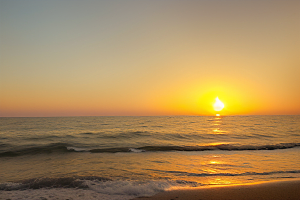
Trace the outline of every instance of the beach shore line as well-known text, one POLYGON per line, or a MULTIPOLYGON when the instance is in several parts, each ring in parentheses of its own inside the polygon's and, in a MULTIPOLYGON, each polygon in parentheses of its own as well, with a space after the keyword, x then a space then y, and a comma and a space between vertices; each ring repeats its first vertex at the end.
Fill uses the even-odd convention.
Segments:
POLYGON ((139 197, 132 200, 255 200, 286 200, 284 199, 293 200, 300 200, 300 179, 296 179, 297 180, 267 182, 252 184, 241 185, 225 186, 213 186, 200 188, 188 189, 171 190, 171 191, 162 192, 150 197, 139 197))

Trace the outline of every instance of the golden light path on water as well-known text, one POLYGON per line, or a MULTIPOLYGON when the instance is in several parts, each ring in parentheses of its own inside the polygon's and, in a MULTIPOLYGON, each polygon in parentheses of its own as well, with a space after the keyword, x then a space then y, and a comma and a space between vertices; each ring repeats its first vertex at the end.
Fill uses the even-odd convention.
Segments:
MULTIPOLYGON (((206 164, 210 166, 210 168, 207 173, 213 174, 220 173, 219 169, 221 168, 225 168, 222 166, 230 165, 222 155, 218 155, 216 154, 210 156, 209 159, 206 164)), ((235 182, 236 180, 234 181, 228 177, 224 176, 217 176, 215 177, 210 177, 210 178, 206 180, 208 185, 221 185, 232 184, 232 182, 239 183, 239 181, 235 182)), ((222 122, 222 118, 220 114, 216 114, 213 121, 212 126, 212 130, 211 134, 226 134, 226 131, 221 129, 222 122)), ((217 98, 216 97, 216 102, 214 105, 214 109, 216 104, 219 104, 220 108, 221 107, 225 105, 217 98)), ((226 169, 226 173, 232 173, 230 169, 226 169)), ((209 144, 212 145, 220 145, 224 143, 215 143, 213 144, 209 144)))

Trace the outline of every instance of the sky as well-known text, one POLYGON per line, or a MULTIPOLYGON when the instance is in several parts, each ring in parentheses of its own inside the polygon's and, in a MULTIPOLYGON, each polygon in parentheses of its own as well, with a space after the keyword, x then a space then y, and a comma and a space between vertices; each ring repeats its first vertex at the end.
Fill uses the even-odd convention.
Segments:
POLYGON ((34 0, 0 0, 0 117, 80 116, 136 116, 169 115, 216 115, 212 106, 217 96, 225 105, 220 115, 289 115, 300 114, 300 0, 187 0, 183 1, 173 0, 110 0, 104 1, 50 0, 46 1, 34 0))

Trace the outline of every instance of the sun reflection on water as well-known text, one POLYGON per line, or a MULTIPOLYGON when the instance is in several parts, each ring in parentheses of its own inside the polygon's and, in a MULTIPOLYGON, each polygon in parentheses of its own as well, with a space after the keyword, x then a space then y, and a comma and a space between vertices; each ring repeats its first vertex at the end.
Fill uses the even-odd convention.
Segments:
POLYGON ((227 185, 233 183, 229 180, 227 180, 223 178, 214 178, 216 179, 211 179, 209 182, 210 185, 227 185))
POLYGON ((221 128, 222 126, 222 121, 223 123, 222 116, 219 115, 221 114, 215 114, 217 115, 213 118, 212 123, 212 134, 224 134, 227 132, 221 128))

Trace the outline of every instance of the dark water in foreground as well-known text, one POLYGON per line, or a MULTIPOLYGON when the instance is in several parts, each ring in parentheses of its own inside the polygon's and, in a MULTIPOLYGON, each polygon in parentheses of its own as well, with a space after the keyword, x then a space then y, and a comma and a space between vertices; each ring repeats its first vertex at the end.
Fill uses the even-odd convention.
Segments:
POLYGON ((79 198, 82 190, 88 199, 128 199, 137 196, 151 195, 163 190, 184 187, 200 187, 204 185, 248 183, 253 182, 300 178, 300 116, 235 116, 217 117, 177 116, 175 117, 71 117, 49 118, 0 118, 0 190, 4 195, 12 194, 9 198, 16 199, 21 195, 31 198, 27 193, 41 195, 38 193, 53 190, 61 196, 68 195, 74 199, 79 198))

